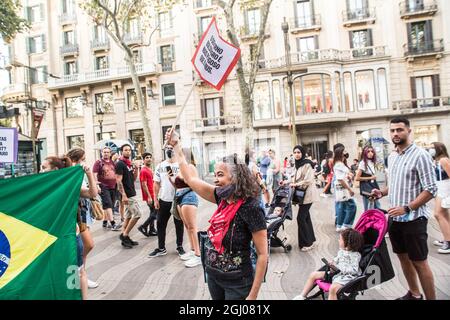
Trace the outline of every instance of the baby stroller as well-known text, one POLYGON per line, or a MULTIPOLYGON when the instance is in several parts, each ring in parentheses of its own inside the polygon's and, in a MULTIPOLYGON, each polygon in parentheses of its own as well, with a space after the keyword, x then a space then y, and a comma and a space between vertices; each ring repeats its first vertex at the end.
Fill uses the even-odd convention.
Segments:
POLYGON ((274 248, 279 247, 283 247, 285 252, 291 251, 292 247, 290 244, 286 244, 287 238, 280 239, 277 235, 281 226, 284 228, 284 221, 287 219, 292 220, 292 207, 291 203, 292 197, 292 189, 288 186, 280 186, 275 190, 273 199, 270 205, 268 212, 266 213, 267 231, 270 244, 270 247, 274 248), (270 219, 269 217, 273 214, 275 207, 280 207, 284 210, 280 217, 270 219))
MULTIPOLYGON (((364 236, 364 244, 360 252, 361 256, 360 267, 362 274, 349 282, 336 293, 339 300, 354 300, 359 293, 364 294, 364 291, 389 280, 393 278, 395 274, 391 263, 386 243, 384 238, 388 228, 388 223, 385 216, 385 212, 377 209, 370 209, 362 214, 354 229, 358 231, 364 236)), ((315 284, 319 289, 318 293, 306 298, 311 299, 321 296, 325 301, 325 293, 328 292, 331 285, 331 276, 328 281, 322 280, 316 280, 315 284)), ((324 271, 329 274, 330 270, 330 266, 326 265, 319 270, 324 271)))

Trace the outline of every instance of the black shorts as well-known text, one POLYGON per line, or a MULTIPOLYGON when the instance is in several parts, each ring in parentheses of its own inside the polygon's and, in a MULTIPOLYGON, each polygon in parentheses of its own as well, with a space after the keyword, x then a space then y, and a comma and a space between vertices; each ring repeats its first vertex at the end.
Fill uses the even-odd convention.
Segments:
POLYGON ((103 209, 111 209, 114 207, 116 194, 116 189, 110 189, 105 186, 101 186, 101 191, 100 195, 102 200, 103 209))
POLYGON ((400 222, 392 221, 389 230, 389 235, 392 245, 394 253, 399 254, 403 254, 407 253, 410 260, 413 261, 423 261, 427 259, 428 253, 427 237, 428 239, 427 228, 428 221, 424 216, 409 222, 400 222))

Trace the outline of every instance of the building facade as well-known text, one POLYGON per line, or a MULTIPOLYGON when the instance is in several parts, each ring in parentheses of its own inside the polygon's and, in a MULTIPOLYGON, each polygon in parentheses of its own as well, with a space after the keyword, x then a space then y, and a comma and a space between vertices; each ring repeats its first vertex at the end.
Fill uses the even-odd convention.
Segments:
MULTIPOLYGON (((266 39, 258 63, 259 70, 253 94, 254 106, 255 151, 273 148, 283 158, 291 153, 289 87, 287 81, 284 36, 281 26, 284 17, 289 25, 288 35, 293 76, 292 90, 298 139, 318 159, 337 142, 344 143, 352 157, 357 157, 363 145, 370 141, 384 159, 390 151, 389 119, 396 115, 406 115, 411 120, 416 143, 425 147, 434 141, 450 142, 450 22, 443 17, 450 12, 450 0, 404 0, 400 1, 366 0, 303 0, 287 1, 273 0, 266 28, 266 39)), ((24 13, 33 24, 29 33, 19 35, 9 47, 9 62, 10 86, 3 91, 3 100, 12 103, 30 95, 50 102, 39 136, 48 154, 61 154, 77 144, 87 149, 87 161, 93 161, 99 153, 93 148, 100 139, 132 139, 142 153, 143 130, 128 69, 123 54, 101 28, 96 27, 72 0, 51 1, 29 0, 24 4, 24 13), (42 71, 26 75, 27 68, 20 65, 27 65, 42 71)), ((160 28, 154 35, 149 46, 139 46, 148 43, 149 31, 143 32, 138 18, 130 20, 127 42, 135 45, 134 54, 142 89, 145 94, 156 159, 162 157, 161 147, 164 131, 172 125, 196 77, 190 61, 200 37, 214 15, 224 36, 225 22, 221 9, 208 0, 199 0, 181 3, 169 12, 160 12, 156 15, 160 28)), ((179 123, 183 143, 192 147, 200 161, 202 173, 211 171, 216 158, 242 149, 240 94, 236 75, 232 73, 220 92, 198 82, 179 123)), ((236 6, 235 21, 239 34, 244 65, 248 65, 259 28, 261 14, 259 8, 236 6)))

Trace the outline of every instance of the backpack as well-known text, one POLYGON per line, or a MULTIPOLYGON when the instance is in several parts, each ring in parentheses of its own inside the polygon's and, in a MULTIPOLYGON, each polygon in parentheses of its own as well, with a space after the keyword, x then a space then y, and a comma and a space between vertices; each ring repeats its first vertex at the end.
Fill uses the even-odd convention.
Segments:
POLYGON ((331 170, 327 161, 323 167, 323 172, 326 176, 327 175, 331 173, 331 170))

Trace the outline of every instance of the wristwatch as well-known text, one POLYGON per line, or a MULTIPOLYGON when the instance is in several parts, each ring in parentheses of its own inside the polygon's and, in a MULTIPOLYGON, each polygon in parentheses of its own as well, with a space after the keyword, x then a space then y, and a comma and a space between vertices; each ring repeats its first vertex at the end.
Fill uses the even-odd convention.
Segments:
POLYGON ((405 213, 410 213, 411 211, 411 209, 408 205, 403 207, 405 211, 405 213))

